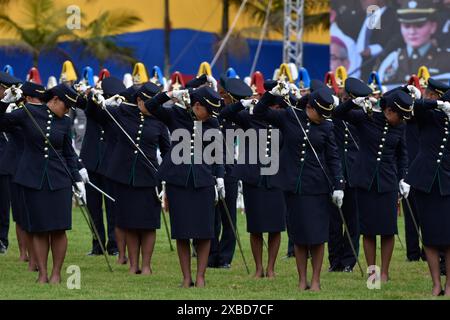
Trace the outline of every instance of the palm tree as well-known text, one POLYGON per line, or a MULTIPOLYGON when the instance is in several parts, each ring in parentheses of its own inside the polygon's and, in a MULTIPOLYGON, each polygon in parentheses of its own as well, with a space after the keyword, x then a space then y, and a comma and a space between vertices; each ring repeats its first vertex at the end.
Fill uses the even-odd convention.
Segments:
MULTIPOLYGON (((13 31, 19 38, 12 40, 0 40, 0 46, 10 49, 18 49, 32 55, 34 66, 38 67, 38 59, 42 52, 46 51, 55 50, 67 57, 66 52, 56 46, 61 39, 69 40, 75 37, 72 30, 69 30, 66 26, 66 13, 65 9, 56 7, 53 0, 22 0, 24 10, 26 18, 22 21, 15 21, 6 14, 5 4, 1 7, 0 16, 0 30, 13 31)), ((0 0, 4 3, 9 2, 4 0, 0 0)))
POLYGON ((125 32, 131 27, 142 21, 140 17, 131 10, 123 9, 116 9, 103 12, 94 20, 88 24, 82 38, 79 38, 79 44, 84 45, 83 54, 95 57, 99 62, 100 68, 103 68, 106 61, 110 59, 122 63, 127 63, 132 64, 136 62, 135 58, 133 57, 134 51, 132 48, 121 46, 117 44, 117 38, 115 35, 125 32))
MULTIPOLYGON (((311 31, 319 29, 328 29, 330 25, 329 14, 330 0, 304 0, 304 5, 305 9, 304 14, 304 27, 305 31, 311 31)), ((273 0, 269 20, 270 29, 283 35, 284 27, 284 0, 273 0)), ((249 0, 246 6, 247 13, 255 18, 262 27, 266 16, 266 10, 270 0, 249 0)), ((240 6, 243 0, 229 0, 233 6, 240 6)), ((259 31, 254 29, 250 30, 247 31, 252 32, 259 31)))

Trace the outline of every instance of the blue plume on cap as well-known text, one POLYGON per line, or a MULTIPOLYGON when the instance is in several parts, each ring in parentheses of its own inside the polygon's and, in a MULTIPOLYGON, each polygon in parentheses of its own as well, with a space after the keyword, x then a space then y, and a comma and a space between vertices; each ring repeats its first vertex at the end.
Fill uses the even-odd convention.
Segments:
POLYGON ((14 70, 12 66, 10 65, 6 65, 3 70, 4 72, 10 74, 8 75, 14 76, 14 70))
POLYGON ((238 74, 237 73, 234 68, 230 67, 226 72, 227 79, 228 78, 239 78, 238 74))
POLYGON ((380 79, 379 75, 376 71, 372 71, 369 77, 368 84, 368 85, 372 87, 373 90, 377 89, 381 90, 382 86, 382 83, 380 79))
POLYGON ((150 75, 150 81, 157 84, 164 85, 164 76, 162 71, 160 67, 158 66, 154 66, 150 75))
POLYGON ((311 83, 311 79, 309 73, 307 69, 303 67, 302 66, 299 70, 299 74, 296 85, 300 88, 301 87, 306 88, 310 88, 311 83), (303 83, 302 85, 300 84, 303 83))
POLYGON ((94 76, 94 72, 92 68, 88 66, 83 69, 82 78, 88 86, 94 87, 95 85, 94 76))

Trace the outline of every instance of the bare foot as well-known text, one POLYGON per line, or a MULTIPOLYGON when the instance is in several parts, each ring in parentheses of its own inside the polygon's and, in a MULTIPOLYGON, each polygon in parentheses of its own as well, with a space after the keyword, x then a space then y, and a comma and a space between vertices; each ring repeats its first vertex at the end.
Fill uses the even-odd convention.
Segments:
POLYGON ((182 288, 189 288, 194 287, 194 282, 193 284, 192 279, 186 279, 185 281, 184 279, 180 286, 182 288))
POLYGON ((20 255, 19 260, 23 262, 29 262, 29 259, 27 255, 20 255))
POLYGON ((121 265, 125 265, 129 262, 128 261, 127 257, 119 257, 117 261, 117 264, 121 265))
POLYGON ((255 273, 254 278, 259 279, 264 278, 264 270, 257 270, 255 273))
POLYGON ((320 283, 312 283, 311 286, 310 290, 314 292, 320 292, 321 290, 321 288, 320 283))
POLYGON ((58 275, 52 275, 49 282, 51 284, 61 284, 61 277, 58 275))
POLYGON ((206 286, 205 279, 202 277, 197 277, 196 284, 195 282, 195 287, 200 288, 204 288, 206 286))
POLYGON ((301 291, 305 291, 310 289, 310 286, 305 282, 301 281, 299 284, 299 290, 301 291))
POLYGON ((267 271, 266 276, 268 279, 274 279, 276 277, 276 273, 273 271, 267 271))
POLYGON ((442 293, 442 288, 440 284, 438 285, 433 287, 432 291, 432 295, 435 296, 440 296, 442 293))
POLYGON ((41 275, 43 276, 39 276, 39 278, 35 281, 39 284, 47 284, 49 282, 48 277, 47 275, 41 275))
POLYGON ((444 296, 448 296, 446 297, 450 296, 450 287, 448 286, 446 286, 444 294, 444 296))
POLYGON ((152 275, 153 273, 151 268, 145 267, 146 268, 142 268, 142 270, 141 274, 144 275, 152 275))
POLYGON ((387 274, 381 274, 381 277, 380 278, 382 283, 387 283, 390 279, 389 280, 389 275, 387 274))

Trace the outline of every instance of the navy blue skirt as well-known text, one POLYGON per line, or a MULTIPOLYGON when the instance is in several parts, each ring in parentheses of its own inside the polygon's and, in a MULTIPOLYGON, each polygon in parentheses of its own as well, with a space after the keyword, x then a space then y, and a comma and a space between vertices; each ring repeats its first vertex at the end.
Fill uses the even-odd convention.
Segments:
POLYGON ((326 194, 318 195, 305 195, 289 193, 286 193, 286 202, 288 215, 289 231, 294 243, 298 245, 318 245, 328 242, 329 236, 329 232, 330 216, 333 209, 332 204, 330 199, 330 195, 326 194))
POLYGON ((215 216, 215 191, 214 186, 195 189, 191 183, 188 187, 183 187, 170 184, 166 184, 166 189, 169 205, 169 210, 171 226, 171 233, 172 239, 182 240, 195 239, 213 239, 215 236, 214 230, 215 216))
POLYGON ((47 179, 45 179, 42 189, 38 190, 18 185, 23 204, 22 228, 29 233, 37 233, 57 231, 70 230, 72 226, 72 187, 51 191, 47 179))
POLYGON ((259 187, 244 183, 243 186, 243 192, 246 216, 247 220, 247 232, 252 233, 273 233, 286 231, 286 206, 283 192, 279 189, 269 189, 263 186, 259 187))
POLYGON ((122 229, 155 230, 160 228, 161 216, 161 204, 156 195, 155 187, 145 187, 139 188, 115 182, 114 186, 115 208, 117 226, 122 229))
POLYGON ((437 180, 429 194, 421 191, 415 190, 414 196, 415 196, 420 223, 423 241, 426 246, 450 246, 450 196, 442 196, 440 192, 437 180))
POLYGON ((398 234, 397 220, 398 218, 398 192, 396 191, 381 193, 377 192, 376 188, 373 188, 369 191, 357 187, 357 195, 360 220, 360 234, 367 236, 392 236, 398 234))

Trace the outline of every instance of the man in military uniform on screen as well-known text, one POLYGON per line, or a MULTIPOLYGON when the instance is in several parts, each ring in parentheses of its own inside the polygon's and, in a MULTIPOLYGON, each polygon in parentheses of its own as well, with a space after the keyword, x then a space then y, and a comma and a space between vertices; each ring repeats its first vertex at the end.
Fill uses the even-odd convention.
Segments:
POLYGON ((431 77, 438 79, 450 78, 450 67, 448 61, 450 55, 445 46, 441 48, 436 40, 438 34, 437 11, 431 0, 410 0, 404 2, 402 6, 397 10, 398 18, 401 25, 401 32, 404 42, 398 49, 390 53, 380 66, 379 73, 384 84, 401 84, 407 82, 412 74, 422 66, 427 66, 430 72, 431 77))

